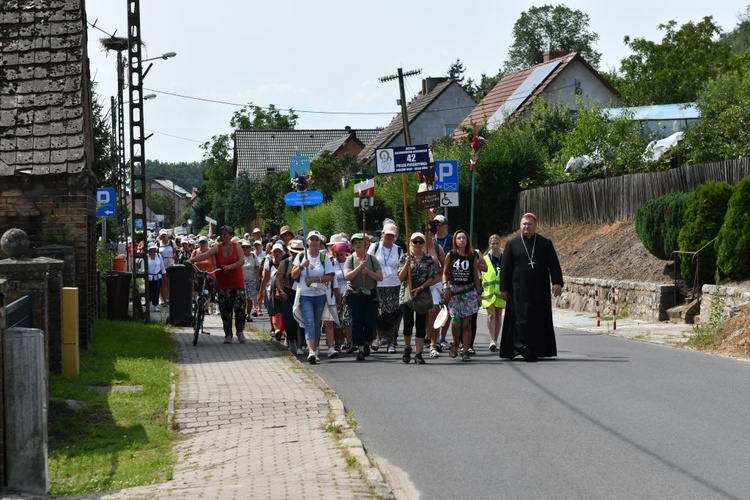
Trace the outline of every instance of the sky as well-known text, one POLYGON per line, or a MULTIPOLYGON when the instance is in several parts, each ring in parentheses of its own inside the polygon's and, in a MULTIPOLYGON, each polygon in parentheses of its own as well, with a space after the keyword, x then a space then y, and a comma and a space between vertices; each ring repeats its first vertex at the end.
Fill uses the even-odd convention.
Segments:
MULTIPOLYGON (((272 104, 283 110, 291 108, 299 115, 296 129, 360 129, 385 127, 398 112, 398 81, 380 82, 379 77, 421 69, 421 74, 404 79, 407 102, 420 91, 422 78, 445 76, 451 64, 460 58, 466 69, 465 76, 478 81, 483 73, 494 76, 506 61, 514 24, 528 8, 555 2, 479 0, 462 5, 454 0, 380 0, 376 2, 329 0, 288 0, 283 4, 241 0, 140 0, 142 58, 158 57, 165 52, 177 52, 177 57, 156 60, 143 82, 144 94, 157 94, 157 98, 144 102, 143 121, 147 135, 145 159, 166 162, 190 162, 203 160, 201 145, 215 136, 232 132, 229 122, 234 112, 248 103, 263 107, 272 104)), ((750 0, 631 0, 624 3, 598 0, 567 0, 563 5, 589 14, 589 29, 600 37, 594 49, 602 54, 599 70, 618 69, 620 60, 632 54, 622 39, 627 36, 660 42, 664 34, 657 26, 674 19, 679 25, 709 16, 725 31, 733 30, 750 0)), ((116 95, 116 56, 103 50, 99 39, 113 34, 127 38, 127 0, 85 0, 89 30, 88 54, 99 100, 108 111, 111 96, 116 95)))

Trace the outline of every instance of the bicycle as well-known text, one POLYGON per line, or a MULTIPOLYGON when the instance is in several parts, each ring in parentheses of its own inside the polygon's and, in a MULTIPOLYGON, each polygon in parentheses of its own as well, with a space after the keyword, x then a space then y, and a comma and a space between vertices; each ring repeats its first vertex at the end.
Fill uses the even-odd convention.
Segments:
POLYGON ((193 265, 195 273, 194 281, 197 286, 197 290, 194 295, 193 306, 193 313, 191 322, 194 329, 193 346, 197 345, 199 335, 203 332, 203 327, 206 311, 206 306, 211 296, 211 292, 207 287, 208 277, 215 274, 216 270, 208 272, 193 265))

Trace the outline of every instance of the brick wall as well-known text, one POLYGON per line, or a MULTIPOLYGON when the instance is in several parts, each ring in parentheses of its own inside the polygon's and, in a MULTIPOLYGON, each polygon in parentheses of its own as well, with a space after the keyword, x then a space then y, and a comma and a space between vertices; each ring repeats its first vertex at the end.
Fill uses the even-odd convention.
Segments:
MULTIPOLYGON (((36 248, 48 245, 65 245, 74 248, 75 272, 75 285, 79 290, 79 342, 82 349, 86 348, 91 338, 91 328, 96 315, 98 297, 96 293, 96 267, 95 262, 96 240, 95 198, 96 180, 92 175, 82 174, 58 174, 36 175, 17 174, 12 176, 3 176, 0 185, 0 234, 13 227, 24 230, 29 236, 30 244, 29 257, 36 257, 36 248)), ((6 257, 0 250, 0 257, 6 257)))

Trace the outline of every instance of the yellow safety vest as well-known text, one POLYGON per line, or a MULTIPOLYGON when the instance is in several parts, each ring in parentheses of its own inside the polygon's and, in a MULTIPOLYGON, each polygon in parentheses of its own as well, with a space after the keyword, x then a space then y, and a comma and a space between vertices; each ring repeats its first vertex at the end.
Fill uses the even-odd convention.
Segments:
POLYGON ((485 255, 484 257, 488 270, 482 273, 482 284, 483 290, 481 300, 482 298, 482 307, 486 308, 493 306, 502 308, 506 308, 506 302, 501 299, 500 280, 500 272, 493 265, 489 255, 485 255))

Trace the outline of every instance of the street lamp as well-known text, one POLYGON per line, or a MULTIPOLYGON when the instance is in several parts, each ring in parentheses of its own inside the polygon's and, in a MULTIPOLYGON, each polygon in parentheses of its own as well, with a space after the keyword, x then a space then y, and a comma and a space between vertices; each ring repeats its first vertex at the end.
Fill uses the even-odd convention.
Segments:
MULTIPOLYGON (((152 61, 160 59, 166 60, 176 56, 176 52, 166 52, 160 56, 141 60, 141 63, 146 62, 152 61)), ((142 74, 141 79, 145 79, 147 74, 153 65, 151 62, 146 69, 142 74)))

